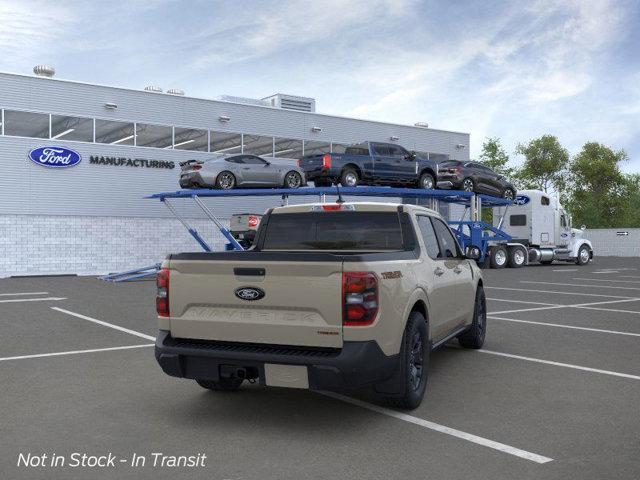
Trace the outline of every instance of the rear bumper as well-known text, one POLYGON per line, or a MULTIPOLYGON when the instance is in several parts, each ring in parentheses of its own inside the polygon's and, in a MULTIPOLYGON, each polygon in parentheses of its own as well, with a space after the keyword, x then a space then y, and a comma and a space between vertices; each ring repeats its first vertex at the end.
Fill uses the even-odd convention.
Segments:
POLYGON ((168 331, 160 330, 156 341, 155 354, 157 360, 164 372, 171 376, 184 378, 197 379, 219 380, 222 365, 226 370, 230 366, 257 370, 260 383, 266 386, 264 364, 297 365, 307 366, 309 386, 311 390, 326 390, 340 392, 351 391, 370 384, 390 379, 395 374, 399 355, 386 356, 375 341, 345 342, 341 349, 326 349, 238 343, 176 339, 172 337, 168 331))
POLYGON ((437 189, 461 189, 462 180, 455 177, 448 176, 439 177, 437 184, 437 189))
POLYGON ((201 186, 208 186, 201 174, 196 172, 192 172, 194 173, 189 173, 181 176, 179 182, 181 188, 191 188, 201 186))

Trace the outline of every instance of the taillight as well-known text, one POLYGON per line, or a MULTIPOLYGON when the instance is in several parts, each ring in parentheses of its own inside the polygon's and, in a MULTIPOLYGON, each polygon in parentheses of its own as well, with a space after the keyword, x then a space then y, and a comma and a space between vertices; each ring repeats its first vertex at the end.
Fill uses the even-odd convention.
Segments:
POLYGON ((303 166, 301 164, 301 159, 298 159, 297 162, 298 167, 299 167, 303 166))
POLYGON ((156 281, 157 285, 156 308, 158 315, 162 317, 169 317, 169 281, 170 277, 168 268, 163 268, 158 272, 156 281))
POLYGON ((343 298, 343 326, 365 326, 370 325, 374 322, 378 309, 378 279, 374 272, 343 272, 343 286, 342 290, 343 298))
POLYGON ((329 154, 324 154, 322 158, 323 162, 323 168, 330 168, 331 166, 331 155, 329 154))

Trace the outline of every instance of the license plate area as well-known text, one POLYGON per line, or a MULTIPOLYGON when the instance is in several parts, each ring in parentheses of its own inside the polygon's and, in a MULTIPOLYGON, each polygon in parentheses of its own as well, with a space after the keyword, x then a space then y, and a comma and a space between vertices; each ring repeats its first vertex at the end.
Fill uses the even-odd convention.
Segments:
POLYGON ((268 386, 308 389, 309 387, 308 372, 307 366, 292 365, 272 364, 264 364, 265 380, 265 384, 268 386))

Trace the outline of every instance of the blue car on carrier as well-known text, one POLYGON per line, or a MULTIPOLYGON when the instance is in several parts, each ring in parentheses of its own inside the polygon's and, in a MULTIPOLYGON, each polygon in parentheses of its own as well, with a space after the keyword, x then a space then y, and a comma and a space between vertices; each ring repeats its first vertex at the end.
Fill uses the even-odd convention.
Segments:
POLYGON ((438 167, 436 162, 409 151, 398 144, 373 142, 365 142, 347 147, 343 154, 329 153, 306 156, 298 160, 298 165, 304 170, 307 180, 313 181, 317 187, 329 186, 335 183, 347 187, 354 187, 360 185, 382 185, 412 187, 427 189, 435 189, 437 182, 438 167))

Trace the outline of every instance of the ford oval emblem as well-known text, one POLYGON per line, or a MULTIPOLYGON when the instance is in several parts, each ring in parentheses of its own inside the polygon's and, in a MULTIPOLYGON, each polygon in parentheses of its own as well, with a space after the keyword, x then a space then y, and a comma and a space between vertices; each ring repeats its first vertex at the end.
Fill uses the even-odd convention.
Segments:
POLYGON ((265 292, 262 289, 254 287, 240 287, 235 290, 235 296, 242 300, 252 301, 261 299, 265 296, 265 292))
POLYGON ((517 195, 515 201, 513 202, 517 205, 526 205, 528 202, 529 204, 530 199, 528 196, 524 195, 517 195))
POLYGON ((65 168, 74 166, 81 162, 82 158, 78 152, 64 147, 50 146, 45 147, 41 147, 31 150, 28 156, 31 161, 41 166, 55 168, 65 168))

